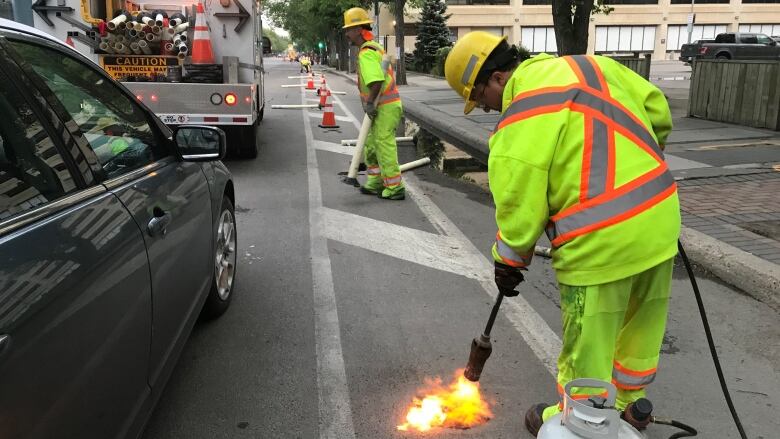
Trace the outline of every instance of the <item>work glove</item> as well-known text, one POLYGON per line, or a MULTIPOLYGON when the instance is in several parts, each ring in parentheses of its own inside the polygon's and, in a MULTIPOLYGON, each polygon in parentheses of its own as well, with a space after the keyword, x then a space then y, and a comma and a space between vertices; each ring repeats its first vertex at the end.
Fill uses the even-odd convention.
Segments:
POLYGON ((524 280, 524 276, 520 268, 513 267, 499 262, 494 262, 494 270, 495 282, 500 291, 507 297, 514 297, 520 293, 514 289, 524 280))
POLYGON ((365 112, 369 117, 371 120, 375 119, 378 113, 378 111, 374 103, 368 102, 370 103, 365 103, 363 104, 363 108, 365 112))

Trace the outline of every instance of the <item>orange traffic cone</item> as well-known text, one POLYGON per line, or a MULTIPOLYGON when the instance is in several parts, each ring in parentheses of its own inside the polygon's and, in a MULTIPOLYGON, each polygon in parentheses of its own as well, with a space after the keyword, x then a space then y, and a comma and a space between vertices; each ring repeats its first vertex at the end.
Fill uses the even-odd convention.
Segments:
POLYGON ((309 73, 309 75, 307 83, 306 90, 315 90, 313 74, 311 73, 309 73))
POLYGON ((192 45, 192 55, 191 60, 192 64, 215 64, 215 59, 210 39, 208 27, 206 23, 204 7, 202 2, 198 2, 197 8, 196 21, 194 29, 194 35, 192 45))
POLYGON ((329 91, 328 93, 324 93, 325 97, 325 104, 320 106, 324 109, 323 117, 321 122, 318 126, 321 128, 340 128, 336 123, 335 114, 333 110, 333 104, 327 103, 327 96, 329 95, 329 91))
POLYGON ((319 104, 320 108, 322 108, 326 106, 327 104, 328 106, 327 101, 328 96, 331 96, 330 91, 326 88, 321 88, 319 92, 320 99, 319 104))

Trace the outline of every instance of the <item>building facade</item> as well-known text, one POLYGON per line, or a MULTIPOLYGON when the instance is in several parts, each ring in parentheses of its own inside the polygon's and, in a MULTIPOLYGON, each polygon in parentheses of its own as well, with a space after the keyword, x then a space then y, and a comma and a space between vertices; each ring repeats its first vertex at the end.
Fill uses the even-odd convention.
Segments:
MULTIPOLYGON (((654 59, 677 59, 681 45, 688 42, 687 20, 692 11, 696 15, 691 41, 712 37, 723 32, 749 32, 764 33, 770 36, 780 35, 780 0, 696 0, 692 8, 691 0, 615 0, 607 2, 615 9, 609 15, 595 14, 590 18, 588 53, 605 54, 638 53, 650 53, 654 59)), ((448 10, 452 15, 448 23, 458 37, 474 30, 483 30, 508 37, 511 42, 521 44, 534 53, 545 52, 556 53, 555 35, 552 25, 551 0, 447 0, 448 10)))

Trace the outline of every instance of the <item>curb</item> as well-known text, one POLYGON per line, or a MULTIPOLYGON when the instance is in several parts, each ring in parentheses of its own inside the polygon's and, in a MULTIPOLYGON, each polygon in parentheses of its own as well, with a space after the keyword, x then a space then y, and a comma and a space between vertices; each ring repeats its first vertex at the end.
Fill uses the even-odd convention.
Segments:
POLYGON ((681 240, 691 260, 703 267, 725 282, 740 289, 748 295, 768 305, 776 311, 780 313, 780 266, 777 265, 688 227, 683 227, 681 233, 681 240))

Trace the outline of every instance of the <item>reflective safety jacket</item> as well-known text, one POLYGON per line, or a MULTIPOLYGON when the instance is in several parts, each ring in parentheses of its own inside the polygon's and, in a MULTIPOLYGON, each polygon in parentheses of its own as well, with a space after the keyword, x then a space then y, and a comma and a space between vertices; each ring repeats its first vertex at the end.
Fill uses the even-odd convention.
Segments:
POLYGON ((385 52, 381 45, 372 40, 366 42, 362 45, 358 54, 357 72, 359 89, 362 101, 367 102, 370 94, 369 84, 381 81, 383 83, 382 90, 377 107, 390 104, 401 105, 401 100, 395 80, 392 66, 388 67, 387 75, 385 75, 382 69, 382 59, 385 52))
POLYGON ((675 256, 680 229, 679 203, 675 182, 663 158, 663 145, 672 128, 671 114, 665 97, 657 88, 627 68, 608 58, 597 56, 571 56, 556 58, 543 54, 521 63, 509 80, 504 90, 502 116, 490 138, 489 181, 496 207, 497 240, 492 253, 496 260, 519 268, 530 264, 535 244, 542 232, 546 232, 553 245, 553 265, 560 283, 576 286, 595 285, 620 279, 639 273, 675 256))

